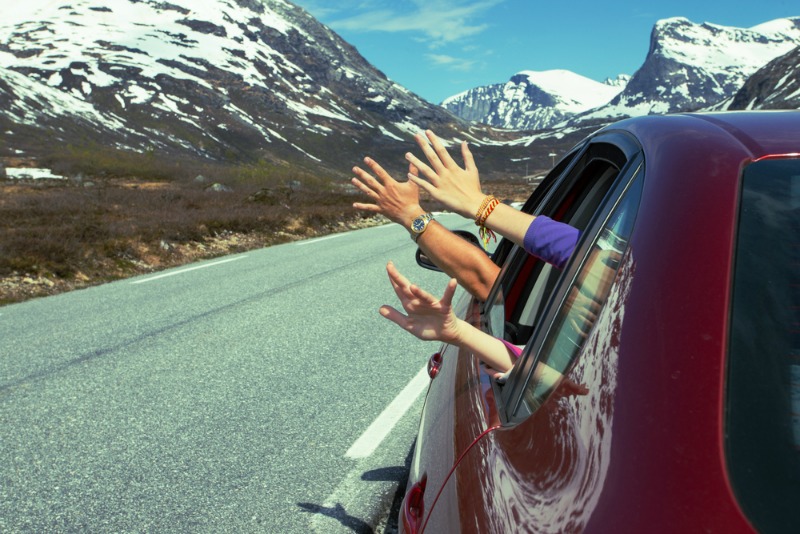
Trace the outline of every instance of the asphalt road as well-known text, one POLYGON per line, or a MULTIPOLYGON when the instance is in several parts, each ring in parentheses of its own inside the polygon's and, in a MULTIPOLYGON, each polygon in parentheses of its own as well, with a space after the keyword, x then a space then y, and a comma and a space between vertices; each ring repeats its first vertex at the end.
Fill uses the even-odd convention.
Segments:
MULTIPOLYGON (((422 286, 441 292, 447 277, 415 266, 413 243, 401 228, 391 225, 253 251, 137 278, 0 308, 0 532, 304 532, 369 531, 375 515, 389 505, 398 480, 406 476, 404 467, 415 433, 426 380, 412 382, 438 344, 419 342, 377 314, 380 304, 397 302, 384 272, 388 259, 422 286), (355 443, 377 418, 378 431, 355 443), (391 432, 378 445, 382 428, 391 432)), ((452 215, 441 219, 448 226, 469 228, 452 215)))

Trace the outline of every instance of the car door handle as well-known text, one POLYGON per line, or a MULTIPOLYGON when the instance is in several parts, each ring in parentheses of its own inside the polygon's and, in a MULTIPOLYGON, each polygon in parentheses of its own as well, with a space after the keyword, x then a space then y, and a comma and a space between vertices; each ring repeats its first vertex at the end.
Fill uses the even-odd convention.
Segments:
POLYGON ((404 530, 406 534, 418 534, 423 525, 424 511, 424 494, 426 485, 427 477, 423 476, 422 480, 414 484, 407 493, 404 500, 402 517, 404 530))
POLYGON ((443 362, 443 358, 440 352, 436 352, 438 353, 433 354, 429 360, 427 368, 429 375, 431 379, 435 379, 439 372, 443 362))

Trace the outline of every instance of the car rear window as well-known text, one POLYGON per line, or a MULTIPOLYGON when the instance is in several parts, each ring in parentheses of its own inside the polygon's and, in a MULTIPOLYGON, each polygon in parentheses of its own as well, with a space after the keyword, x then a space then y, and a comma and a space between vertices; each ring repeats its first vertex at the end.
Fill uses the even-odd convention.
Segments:
POLYGON ((770 159, 752 163, 744 171, 735 258, 727 386, 726 451, 729 471, 734 490, 743 509, 755 527, 762 532, 800 532, 800 159, 770 159))

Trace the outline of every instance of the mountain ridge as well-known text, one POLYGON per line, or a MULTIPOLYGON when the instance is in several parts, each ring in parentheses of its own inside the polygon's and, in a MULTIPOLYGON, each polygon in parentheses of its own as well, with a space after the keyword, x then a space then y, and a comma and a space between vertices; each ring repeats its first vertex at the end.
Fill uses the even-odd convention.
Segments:
POLYGON ((7 13, 0 25, 0 128, 11 133, 9 143, 30 151, 38 136, 45 135, 57 143, 82 140, 140 152, 150 150, 212 160, 273 161, 325 168, 342 174, 342 155, 395 154, 397 147, 423 128, 433 128, 446 139, 469 137, 472 142, 493 144, 501 136, 482 126, 472 126, 442 108, 429 103, 394 82, 365 60, 357 50, 298 6, 284 0, 109 0, 101 7, 87 0, 40 3, 38 9, 20 4, 7 13))
POLYGON ((480 87, 466 91, 445 100, 443 105, 466 120, 481 120, 493 126, 511 129, 559 129, 606 123, 620 118, 655 113, 667 113, 708 109, 734 95, 760 68, 800 44, 800 16, 772 20, 750 28, 737 28, 708 23, 697 24, 682 16, 658 20, 652 29, 648 53, 641 67, 622 84, 621 90, 605 101, 588 109, 572 112, 557 105, 563 97, 559 90, 549 90, 537 85, 535 90, 528 90, 521 99, 520 92, 504 92, 496 88, 508 86, 511 82, 480 87), (525 110, 502 114, 496 110, 525 110), (528 117, 538 117, 539 121, 533 124, 528 117))
POLYGON ((608 83, 597 82, 568 70, 556 69, 545 71, 522 71, 512 76, 508 82, 475 88, 445 99, 440 105, 466 120, 480 122, 494 127, 531 130, 538 130, 548 128, 576 114, 596 107, 609 101, 624 88, 626 80, 623 74, 608 83))

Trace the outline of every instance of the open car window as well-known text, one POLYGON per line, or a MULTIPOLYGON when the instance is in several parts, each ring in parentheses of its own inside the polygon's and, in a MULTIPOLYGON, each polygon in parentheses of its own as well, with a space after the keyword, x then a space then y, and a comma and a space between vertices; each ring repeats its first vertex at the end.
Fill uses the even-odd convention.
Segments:
MULTIPOLYGON (((483 309, 484 328, 493 335, 518 345, 525 345, 530 338, 561 275, 559 270, 539 259, 529 255, 520 247, 516 247, 509 255, 499 280, 483 309)), ((555 220, 569 224, 581 232, 587 229, 621 172, 631 164, 631 149, 624 150, 614 144, 599 142, 587 146, 584 152, 575 158, 573 164, 564 171, 564 175, 538 206, 525 206, 538 215, 546 215, 555 220)))
MULTIPOLYGON (((505 385, 494 384, 501 414, 505 420, 525 418, 549 393, 549 388, 538 392, 535 386, 526 390, 532 377, 532 363, 541 351, 531 354, 533 344, 541 348, 545 329, 554 324, 557 310, 579 268, 589 269, 582 275, 593 282, 573 289, 575 298, 594 292, 602 307, 604 295, 615 275, 616 263, 610 251, 613 247, 618 253, 626 247, 627 237, 620 229, 622 222, 610 220, 612 210, 617 210, 625 193, 638 176, 643 175, 643 158, 638 144, 629 138, 615 137, 612 143, 600 142, 588 145, 539 204, 531 210, 533 214, 547 216, 575 227, 581 234, 576 251, 563 272, 517 247, 511 252, 504 265, 498 283, 483 308, 483 326, 492 335, 519 346, 528 345, 522 359, 515 365, 505 385), (529 400, 540 397, 525 409, 517 410, 524 391, 530 391, 529 400), (601 249, 590 256, 593 247, 601 249)), ((557 367, 565 372, 577 352, 557 359, 557 367)), ((562 350, 568 338, 562 336, 548 341, 562 350)), ((569 313, 578 313, 576 309, 563 311, 566 315, 558 320, 572 321, 569 313)), ((637 208, 639 195, 634 193, 637 208)))
POLYGON ((510 401, 508 413, 513 421, 524 419, 540 407, 561 384, 563 378, 578 357, 595 324, 608 298, 623 255, 626 251, 639 205, 643 180, 639 172, 637 177, 625 191, 588 247, 581 255, 581 264, 570 282, 567 290, 563 292, 553 320, 539 338, 544 342, 532 344, 520 363, 522 370, 517 378, 516 390, 520 393, 510 401))

